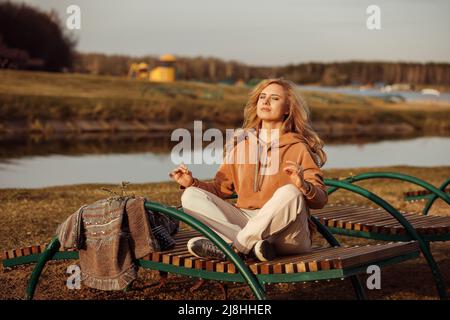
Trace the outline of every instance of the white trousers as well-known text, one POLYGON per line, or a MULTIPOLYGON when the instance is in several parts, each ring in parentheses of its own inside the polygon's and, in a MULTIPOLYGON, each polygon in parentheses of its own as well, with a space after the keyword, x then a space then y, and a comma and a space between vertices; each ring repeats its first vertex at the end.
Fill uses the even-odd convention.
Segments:
POLYGON ((278 255, 298 254, 309 251, 311 247, 310 231, 308 225, 308 217, 306 205, 303 194, 294 184, 287 184, 277 189, 261 209, 241 209, 230 203, 207 191, 196 187, 190 187, 185 189, 181 197, 181 201, 184 212, 201 221, 217 233, 226 242, 235 246, 240 252, 247 254, 259 240, 265 239, 272 243, 278 255))

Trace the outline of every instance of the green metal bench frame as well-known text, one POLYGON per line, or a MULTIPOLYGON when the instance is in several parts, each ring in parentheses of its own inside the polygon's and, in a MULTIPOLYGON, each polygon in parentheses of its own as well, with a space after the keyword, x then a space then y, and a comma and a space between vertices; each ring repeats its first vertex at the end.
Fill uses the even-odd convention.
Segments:
MULTIPOLYGON (((205 279, 236 282, 246 282, 251 289, 256 299, 266 299, 265 284, 287 282, 302 282, 335 279, 350 278, 357 299, 367 299, 366 293, 357 274, 366 272, 368 265, 363 265, 351 268, 324 270, 309 272, 278 274, 254 274, 245 263, 217 234, 204 224, 180 210, 156 202, 146 201, 145 205, 146 209, 165 214, 181 221, 199 232, 209 239, 225 253, 227 257, 236 267, 239 273, 235 274, 208 271, 188 268, 140 259, 138 263, 141 267, 156 270, 205 279)), ((26 299, 32 299, 41 274, 47 262, 51 260, 78 259, 78 252, 59 252, 60 244, 55 236, 41 254, 13 258, 3 262, 4 267, 10 267, 22 264, 37 262, 28 283, 26 294, 26 299)), ((414 229, 394 208, 385 201, 369 191, 345 181, 326 181, 330 185, 350 190, 365 196, 388 209, 389 213, 405 227, 411 239, 418 241, 422 251, 432 265, 433 275, 440 280, 440 273, 424 240, 420 238, 414 229)), ((325 226, 316 218, 311 218, 317 227, 318 231, 327 241, 332 246, 340 246, 339 242, 325 226)), ((410 253, 375 262, 381 267, 394 264, 417 257, 419 253, 410 253)))
POLYGON ((428 190, 431 194, 422 212, 423 215, 427 215, 435 200, 439 198, 450 205, 450 196, 443 191, 450 183, 450 177, 438 188, 423 180, 413 176, 394 172, 368 172, 338 180, 332 179, 324 179, 325 185, 329 186, 327 193, 330 195, 339 189, 344 189, 363 196, 388 212, 406 229, 406 235, 393 235, 332 227, 327 227, 331 233, 354 237, 378 240, 391 241, 401 241, 416 240, 419 242, 420 248, 430 268, 435 281, 440 299, 447 299, 447 294, 445 286, 440 270, 431 253, 429 242, 438 241, 446 241, 450 240, 450 234, 440 235, 439 236, 427 235, 420 236, 407 220, 397 210, 384 200, 367 190, 359 186, 351 184, 354 182, 371 179, 377 179, 381 178, 388 179, 395 179, 416 184, 428 190))
MULTIPOLYGON (((367 299, 366 293, 357 275, 366 271, 367 266, 360 266, 356 268, 324 270, 320 271, 286 274, 261 274, 255 275, 244 262, 217 234, 204 224, 180 210, 156 202, 146 201, 145 205, 146 209, 165 214, 185 223, 208 238, 224 252, 230 261, 234 263, 239 272, 238 274, 223 273, 182 267, 140 259, 137 264, 144 268, 205 279, 232 282, 246 282, 253 292, 255 298, 262 300, 266 298, 264 285, 270 283, 315 281, 350 277, 357 299, 367 299)), ((40 276, 47 262, 51 260, 57 260, 78 259, 78 251, 59 251, 60 245, 59 241, 55 236, 41 254, 36 254, 9 259, 3 262, 4 267, 9 267, 36 262, 35 266, 29 280, 26 292, 26 298, 30 300, 33 298, 40 276)), ((341 246, 337 240, 317 219, 313 219, 320 232, 331 246, 341 246)), ((377 265, 382 266, 394 264, 417 257, 417 254, 406 254, 393 258, 377 261, 377 265)))

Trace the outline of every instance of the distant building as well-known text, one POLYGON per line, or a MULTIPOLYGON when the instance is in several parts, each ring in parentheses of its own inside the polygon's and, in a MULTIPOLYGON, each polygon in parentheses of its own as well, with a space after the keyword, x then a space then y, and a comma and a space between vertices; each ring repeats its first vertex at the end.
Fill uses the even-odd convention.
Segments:
POLYGON ((395 83, 390 87, 392 87, 392 91, 407 91, 412 90, 412 88, 411 84, 405 83, 395 83))
POLYGON ((150 70, 148 64, 144 62, 136 63, 132 63, 130 67, 128 76, 133 79, 144 80, 148 80, 152 82, 174 82, 176 77, 175 74, 175 64, 176 60, 175 56, 169 54, 165 54, 160 57, 158 63, 156 67, 150 70))
POLYGON ((440 92, 438 90, 431 88, 425 88, 421 90, 421 94, 427 95, 431 95, 439 97, 440 96, 440 92))
POLYGON ((143 62, 139 63, 132 63, 129 70, 129 77, 133 79, 144 80, 148 79, 149 73, 149 65, 146 63, 143 62))
POLYGON ((149 80, 153 82, 175 82, 175 64, 176 60, 175 56, 169 54, 165 54, 160 57, 159 61, 157 66, 150 71, 150 75, 149 80))

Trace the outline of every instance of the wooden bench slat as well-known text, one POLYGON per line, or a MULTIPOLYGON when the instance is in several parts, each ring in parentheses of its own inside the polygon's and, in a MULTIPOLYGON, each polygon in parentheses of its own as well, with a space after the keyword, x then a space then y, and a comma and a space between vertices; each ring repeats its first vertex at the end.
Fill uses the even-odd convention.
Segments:
POLYGON ((358 223, 362 223, 366 225, 371 224, 375 225, 376 224, 383 224, 398 221, 387 212, 383 211, 374 214, 367 218, 361 217, 361 219, 356 219, 354 222, 358 223))
MULTIPOLYGON (((384 225, 390 223, 394 223, 398 221, 386 211, 383 211, 378 213, 378 215, 375 215, 369 219, 364 220, 364 218, 357 222, 359 222, 363 223, 365 225, 371 225, 375 227, 384 225)), ((409 215, 413 215, 410 213, 402 216, 406 217, 405 218, 409 215)))
POLYGON ((324 212, 320 209, 318 210, 314 210, 315 214, 318 218, 326 219, 337 216, 349 214, 354 214, 358 213, 358 210, 364 210, 367 208, 363 207, 349 206, 335 206, 329 208, 331 209, 324 212))
POLYGON ((332 227, 333 226, 338 227, 342 227, 342 223, 347 221, 356 219, 359 217, 370 218, 373 214, 373 209, 366 209, 362 210, 359 210, 350 215, 336 215, 335 217, 331 216, 328 219, 329 223, 333 223, 332 227))
MULTIPOLYGON (((340 228, 351 230, 361 231, 386 234, 406 234, 406 230, 401 226, 399 222, 386 211, 380 208, 360 207, 342 205, 334 206, 328 205, 322 209, 316 210, 312 210, 312 214, 316 217, 325 225, 329 227, 340 228)), ((417 213, 400 211, 400 212, 420 234, 435 235, 441 235, 450 233, 450 217, 438 216, 424 216, 417 213)))
POLYGON ((380 246, 379 250, 371 251, 361 254, 354 255, 350 257, 346 257, 345 259, 341 259, 341 264, 342 268, 346 268, 353 267, 358 265, 370 263, 400 255, 406 254, 418 250, 418 242, 411 242, 409 243, 395 243, 399 245, 384 248, 380 248, 383 246, 380 246))

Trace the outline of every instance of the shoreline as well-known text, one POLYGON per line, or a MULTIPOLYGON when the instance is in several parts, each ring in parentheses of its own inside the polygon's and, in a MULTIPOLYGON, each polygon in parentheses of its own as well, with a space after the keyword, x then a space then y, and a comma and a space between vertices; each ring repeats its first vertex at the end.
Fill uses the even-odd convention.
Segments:
MULTIPOLYGON (((339 168, 328 168, 322 169, 326 179, 339 179, 348 177, 350 175, 354 175, 355 172, 384 171, 393 170, 427 170, 438 169, 436 170, 448 169, 448 177, 450 177, 450 165, 419 166, 405 165, 393 165, 389 166, 365 167, 339 168), (348 172, 351 174, 344 176, 339 175, 337 176, 326 176, 331 172, 333 173, 348 172)), ((66 184, 60 184, 35 187, 4 187, 0 186, 0 193, 3 192, 15 190, 28 191, 37 191, 51 189, 58 190, 56 189, 77 188, 83 187, 90 188, 115 187, 119 184, 119 180, 115 182, 89 182, 66 184)), ((141 181, 133 183, 135 182, 130 181, 130 186, 157 185, 169 185, 174 184, 174 180, 167 179, 167 180, 143 182, 141 181)), ((209 178, 200 178, 200 180, 209 182, 213 180, 213 177, 209 178)), ((421 189, 418 185, 415 189, 421 189)))
MULTIPOLYGON (((64 121, 52 120, 37 120, 33 122, 26 122, 6 121, 0 122, 0 138, 20 136, 32 134, 38 134, 50 136, 55 135, 85 134, 90 133, 97 134, 136 133, 165 134, 179 128, 183 128, 193 131, 194 127, 193 122, 182 123, 178 124, 165 124, 153 122, 146 122, 138 120, 127 121, 113 120, 115 121, 81 120, 64 121)), ((450 135, 450 123, 430 124, 421 128, 414 127, 413 125, 404 122, 384 123, 378 122, 366 123, 344 122, 336 121, 332 122, 316 121, 313 126, 317 133, 325 138, 335 138, 351 136, 366 136, 397 135, 402 136, 406 135, 431 134, 450 135)), ((232 126, 227 127, 220 123, 216 123, 206 120, 206 126, 203 131, 212 128, 216 128, 222 131, 226 129, 236 129, 232 126)))
MULTIPOLYGON (((383 171, 393 171, 397 170, 404 171, 415 171, 413 172, 432 170, 441 170, 448 171, 448 177, 450 177, 450 165, 422 166, 396 165, 391 166, 363 167, 341 168, 331 168, 321 169, 324 173, 325 179, 342 179, 351 175, 355 175, 362 172, 383 171), (350 173, 346 175, 341 175, 345 172, 350 173)), ((89 182, 87 183, 80 183, 34 187, 0 187, 0 192, 13 191, 37 191, 52 190, 72 188, 86 188, 90 189, 93 188, 110 187, 115 188, 119 183, 107 182, 89 182)), ((168 179, 163 181, 130 183, 131 189, 135 186, 139 188, 144 186, 163 185, 161 186, 176 185, 176 183, 172 180, 168 179)), ((199 179, 208 182, 212 181, 213 177, 208 179, 199 179)), ((420 189, 419 186, 410 185, 410 187, 420 189)), ((428 181, 425 177, 421 179, 428 181)))

